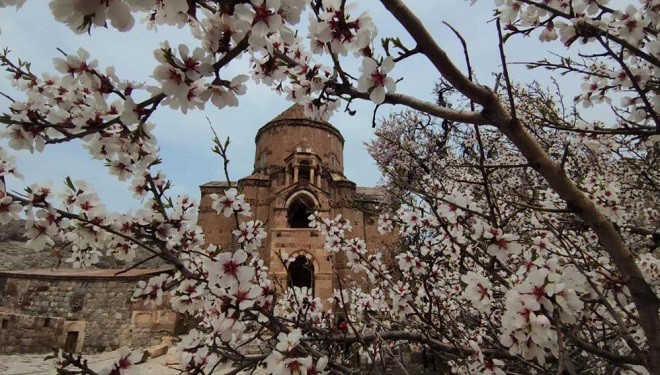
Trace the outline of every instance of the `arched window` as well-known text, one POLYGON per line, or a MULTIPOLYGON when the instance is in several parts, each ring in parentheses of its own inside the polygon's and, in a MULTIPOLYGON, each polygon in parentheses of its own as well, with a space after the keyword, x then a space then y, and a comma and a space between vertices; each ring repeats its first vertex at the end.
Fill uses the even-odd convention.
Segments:
POLYGON ((310 179, 310 165, 309 161, 305 160, 304 160, 300 162, 299 167, 299 180, 304 180, 309 181, 310 179))
POLYGON ((299 255, 288 267, 288 287, 308 287, 313 293, 314 283, 314 265, 308 258, 303 255, 299 255))
POLYGON ((290 228, 309 228, 309 221, 308 217, 312 214, 315 208, 315 204, 313 199, 310 195, 302 193, 304 194, 298 194, 291 202, 288 207, 288 224, 290 228))

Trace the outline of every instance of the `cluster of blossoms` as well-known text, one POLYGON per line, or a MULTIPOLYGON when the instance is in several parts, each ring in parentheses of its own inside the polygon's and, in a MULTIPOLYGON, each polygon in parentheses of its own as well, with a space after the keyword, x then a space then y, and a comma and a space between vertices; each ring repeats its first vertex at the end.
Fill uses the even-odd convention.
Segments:
POLYGON ((19 203, 14 201, 12 197, 6 193, 5 178, 11 175, 20 178, 23 176, 16 170, 15 163, 15 157, 7 153, 4 149, 0 147, 0 224, 5 225, 11 221, 20 218, 19 214, 22 209, 22 205, 19 203))
POLYGON ((546 354, 543 350, 550 350, 557 357, 557 334, 552 328, 551 319, 557 319, 566 324, 574 324, 580 316, 584 305, 577 292, 585 293, 586 278, 572 265, 563 268, 559 267, 556 259, 550 259, 545 263, 544 268, 524 267, 524 280, 519 283, 519 287, 510 291, 507 297, 506 309, 502 317, 504 330, 501 337, 502 344, 510 348, 511 354, 522 354, 523 358, 528 359, 536 358, 539 363, 544 364, 546 354))
MULTIPOLYGON (((497 17, 510 35, 538 32, 541 42, 559 40, 568 48, 577 41, 602 50, 581 60, 541 61, 531 65, 585 77, 575 102, 585 107, 610 105, 616 122, 586 121, 576 106, 567 110, 560 96, 534 85, 512 86, 495 94, 507 95, 516 107, 508 127, 494 128, 485 102, 465 94, 471 106, 439 96, 437 106, 396 94, 395 63, 418 53, 394 42, 404 53, 392 56, 386 39, 383 57, 375 54, 376 28, 369 14, 356 12, 356 3, 334 0, 252 0, 239 2, 130 0, 96 1, 52 0, 54 18, 78 33, 109 26, 124 32, 135 26, 134 13, 144 13, 149 26, 170 25, 189 29, 200 47, 160 45, 155 51, 154 85, 121 80, 112 68, 102 69, 84 49, 54 60, 55 74, 35 75, 26 62, 13 63, 5 51, 0 58, 22 100, 14 100, 0 120, 7 127, 1 131, 11 149, 40 152, 51 144, 77 140, 120 181, 127 181, 142 208, 125 214, 110 213, 88 183, 68 180, 60 193, 49 184, 31 184, 22 195, 7 191, 4 176, 19 176, 12 156, 0 149, 0 224, 25 215, 27 244, 37 251, 70 243, 68 261, 75 267, 92 267, 104 254, 131 263, 143 250, 173 265, 173 270, 139 283, 132 297, 149 305, 166 304, 200 323, 177 344, 188 373, 212 373, 226 365, 243 370, 282 374, 348 373, 341 361, 353 341, 368 364, 390 358, 401 342, 416 342, 434 349, 458 373, 528 373, 557 363, 558 371, 577 372, 614 366, 639 373, 651 368, 654 341, 647 340, 649 315, 635 297, 658 291, 659 262, 656 256, 658 211, 657 131, 659 124, 657 90, 658 21, 656 0, 648 0, 616 10, 606 0, 496 0, 497 17), (329 259, 343 267, 332 299, 323 302, 308 288, 289 287, 271 279, 259 252, 267 235, 262 221, 248 221, 251 206, 235 187, 211 196, 213 210, 235 223, 231 250, 205 244, 201 229, 196 224, 197 203, 185 196, 169 197, 171 185, 164 174, 153 170, 160 160, 150 117, 161 104, 180 111, 203 109, 209 100, 216 107, 236 106, 249 78, 285 94, 288 100, 301 104, 309 116, 326 119, 345 99, 366 98, 377 104, 397 100, 439 113, 478 115, 478 122, 438 121, 410 111, 383 121, 369 150, 387 177, 393 205, 378 218, 378 232, 398 237, 398 244, 369 250, 364 240, 353 236, 349 219, 311 214, 309 223, 322 234, 329 259), (243 74, 226 75, 224 67, 243 54, 250 65, 243 74), (351 53, 358 59, 359 74, 348 73, 339 62, 351 53), (307 37, 295 29, 307 8, 310 12, 307 37), (268 347, 264 355, 245 355, 251 342, 268 347), (517 121, 523 124, 514 141, 506 135, 517 121), (537 162, 546 159, 522 156, 537 151, 555 164, 537 162), (523 153, 520 138, 535 137, 523 153), (584 197, 587 203, 566 199, 568 193, 584 197), (485 108, 475 113, 475 103, 485 108)), ((122 373, 139 360, 127 350, 107 373, 122 373)), ((82 365, 67 353, 59 353, 58 368, 82 365)), ((0 6, 21 5, 21 0, 4 0, 0 6)))
MULTIPOLYGON (((554 191, 532 176, 518 173, 528 167, 514 154, 501 148, 485 162, 481 161, 474 128, 460 127, 450 130, 433 121, 422 127, 410 126, 425 121, 419 114, 410 112, 395 116, 382 123, 378 135, 383 134, 368 149, 392 181, 393 199, 403 205, 395 216, 382 214, 379 221, 379 229, 386 233, 398 228, 402 245, 386 271, 369 267, 370 278, 391 290, 390 297, 377 302, 370 299, 369 306, 386 305, 390 319, 426 332, 432 330, 428 325, 457 324, 466 327, 499 327, 472 334, 450 330, 452 339, 439 339, 448 344, 473 349, 474 357, 457 359, 447 354, 454 371, 460 373, 514 371, 512 365, 497 348, 506 347, 507 353, 548 367, 548 358, 566 359, 566 351, 581 345, 598 330, 612 328, 612 340, 605 339, 615 352, 629 354, 633 348, 644 345, 644 339, 636 336, 640 329, 636 320, 630 319, 633 306, 623 280, 609 259, 598 254, 600 245, 595 234, 572 217, 573 213, 554 191), (636 334, 628 342, 617 335, 617 324, 636 334), (396 189, 401 180, 413 186, 403 194, 396 189), (438 139, 462 147, 438 149, 438 139), (486 175, 481 172, 480 163, 505 167, 489 169, 486 175), (424 170, 423 179, 413 175, 420 170, 424 170), (477 336, 478 349, 470 343, 477 336), (605 324, 598 316, 608 316, 605 324), (509 186, 524 186, 520 191, 509 186)), ((626 165, 647 171, 643 157, 639 163, 630 158, 605 176, 596 164, 587 168, 595 151, 609 155, 617 164, 615 151, 626 140, 606 134, 584 140, 582 132, 566 133, 550 129, 547 136, 550 153, 570 143, 573 147, 564 167, 580 184, 586 195, 611 220, 622 226, 634 228, 625 240, 633 244, 640 240, 645 244, 633 247, 640 257, 638 261, 650 281, 658 258, 646 249, 654 247, 652 236, 638 228, 654 221, 656 209, 643 209, 641 201, 652 202, 653 198, 626 165)), ((485 129, 479 133, 482 144, 498 144, 500 135, 485 129)), ((519 116, 536 116, 531 105, 520 109, 519 116)), ((534 132, 544 137, 546 132, 540 125, 534 132)), ((602 360, 590 356, 590 363, 595 364, 602 360)), ((650 152, 644 144, 637 151, 650 152)), ((529 99, 531 90, 522 92, 529 99)))
POLYGON ((605 49, 605 54, 582 63, 564 60, 557 64, 552 64, 547 62, 546 66, 559 71, 579 73, 583 74, 582 94, 576 98, 587 108, 599 103, 610 103, 614 100, 621 102, 622 115, 631 126, 642 126, 657 121, 653 113, 660 110, 659 104, 649 89, 657 81, 655 71, 658 64, 657 56, 660 49, 660 42, 657 38, 659 22, 656 12, 657 2, 653 0, 642 0, 637 4, 627 4, 625 9, 618 10, 611 7, 608 0, 565 0, 539 1, 497 0, 499 19, 515 32, 526 33, 540 29, 539 39, 545 43, 559 39, 567 48, 577 41, 583 44, 593 44, 605 49), (610 58, 621 51, 613 51, 612 41, 624 48, 620 58, 610 58))
POLYGON ((250 211, 250 207, 249 203, 245 202, 245 198, 243 194, 238 194, 238 192, 235 188, 227 189, 222 196, 215 194, 211 194, 212 204, 212 208, 226 217, 228 217, 235 212, 243 216, 249 216, 250 211))

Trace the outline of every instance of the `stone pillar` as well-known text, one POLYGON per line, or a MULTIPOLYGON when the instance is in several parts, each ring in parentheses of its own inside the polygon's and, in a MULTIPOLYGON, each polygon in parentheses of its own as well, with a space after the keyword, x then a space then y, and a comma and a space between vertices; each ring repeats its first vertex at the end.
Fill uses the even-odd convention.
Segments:
POLYGON ((290 185, 290 167, 288 164, 285 169, 285 185, 288 186, 290 185))
POLYGON ((316 185, 319 187, 321 187, 321 178, 322 170, 322 166, 319 166, 319 173, 317 175, 317 180, 316 185))
POLYGON ((315 183, 314 179, 315 175, 315 170, 314 168, 310 168, 310 174, 309 178, 310 184, 314 185, 315 183))
POLYGON ((299 170, 298 165, 295 165, 294 168, 294 179, 293 183, 297 183, 299 178, 299 170))

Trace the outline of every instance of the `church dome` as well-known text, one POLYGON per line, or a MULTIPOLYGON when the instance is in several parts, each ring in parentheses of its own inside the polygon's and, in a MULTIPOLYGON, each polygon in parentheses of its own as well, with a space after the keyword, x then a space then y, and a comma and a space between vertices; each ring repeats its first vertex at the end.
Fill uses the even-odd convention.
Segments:
POLYGON ((313 119, 305 116, 303 108, 299 104, 294 104, 260 128, 255 138, 256 147, 255 162, 255 171, 262 170, 270 166, 277 166, 281 167, 285 165, 285 159, 300 146, 305 144, 305 149, 313 149, 315 154, 321 158, 322 162, 328 169, 343 173, 343 151, 344 139, 339 130, 327 122, 313 119))

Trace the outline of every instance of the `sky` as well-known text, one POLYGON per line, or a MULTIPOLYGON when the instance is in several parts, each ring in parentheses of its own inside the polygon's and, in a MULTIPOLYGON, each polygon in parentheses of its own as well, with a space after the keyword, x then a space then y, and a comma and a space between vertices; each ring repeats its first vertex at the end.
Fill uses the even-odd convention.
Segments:
MULTIPOLYGON (((291 105, 283 98, 264 85, 250 84, 246 95, 239 96, 239 107, 218 109, 209 102, 205 110, 194 110, 184 114, 162 106, 150 120, 156 124, 155 132, 161 149, 161 168, 174 184, 173 193, 188 195, 199 200, 199 186, 209 181, 224 179, 221 160, 212 152, 210 122, 221 138, 231 137, 229 174, 233 181, 252 173, 255 149, 254 138, 258 129, 291 105)), ((54 20, 46 1, 30 1, 17 11, 13 8, 0 8, 0 48, 10 48, 12 57, 31 61, 34 73, 53 72, 52 59, 60 56, 57 47, 70 54, 83 46, 99 63, 99 67, 114 66, 120 78, 155 84, 151 75, 157 63, 152 53, 164 40, 174 47, 184 42, 194 48, 199 45, 186 28, 159 27, 157 32, 148 30, 138 21, 133 30, 123 33, 111 29, 93 29, 91 35, 78 35, 54 20)), ((461 33, 467 42, 474 70, 480 83, 492 87, 495 79, 492 73, 500 70, 496 29, 492 20, 493 8, 491 0, 482 0, 473 5, 464 0, 419 0, 406 2, 459 67, 464 68, 463 50, 457 38, 441 21, 448 22, 461 33)), ((88 180, 111 211, 121 211, 139 206, 140 202, 133 199, 127 185, 109 174, 100 161, 92 160, 78 141, 62 145, 49 146, 40 154, 12 151, 17 158, 17 168, 25 176, 23 180, 8 179, 8 189, 19 191, 33 182, 51 181, 55 187, 61 188, 65 177, 88 180)), ((380 180, 379 171, 363 145, 373 139, 372 119, 374 103, 360 102, 351 106, 358 112, 354 116, 338 111, 329 121, 342 132, 345 139, 345 175, 359 186, 376 186, 380 180)), ((432 101, 432 89, 439 76, 430 63, 420 56, 415 56, 398 64, 390 75, 404 79, 397 84, 397 92, 432 101)), ((507 55, 510 62, 532 61, 541 58, 550 51, 559 52, 563 49, 558 43, 539 45, 537 36, 516 38, 507 43, 507 55)), ((359 0, 359 8, 369 10, 379 30, 379 37, 398 37, 410 48, 415 46, 405 31, 377 0, 359 0)), ((510 72, 514 81, 529 82, 534 78, 548 83, 549 73, 526 71, 523 65, 511 65, 510 72)), ((229 76, 247 72, 247 57, 228 66, 229 76)), ((0 73, 0 91, 19 97, 11 86, 6 73, 0 73)), ((399 106, 384 105, 379 108, 376 115, 377 120, 403 108, 399 106)), ((343 66, 358 76, 358 61, 352 60, 343 66)), ((0 112, 6 112, 10 102, 0 96, 0 112)))

